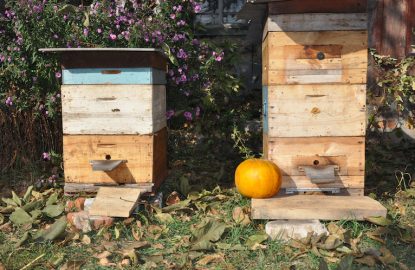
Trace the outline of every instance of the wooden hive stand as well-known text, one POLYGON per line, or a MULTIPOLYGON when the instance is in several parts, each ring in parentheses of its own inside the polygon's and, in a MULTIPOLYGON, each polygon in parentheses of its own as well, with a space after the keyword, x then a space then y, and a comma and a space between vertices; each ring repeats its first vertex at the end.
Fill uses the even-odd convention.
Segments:
POLYGON ((256 1, 268 3, 268 17, 265 25, 262 48, 263 70, 263 93, 264 157, 273 161, 280 167, 283 175, 282 184, 282 195, 266 200, 252 199, 252 214, 254 219, 320 219, 324 220, 351 219, 361 220, 369 216, 386 216, 386 210, 381 204, 364 195, 366 108, 366 79, 368 60, 368 43, 366 0, 333 1, 311 0, 293 0, 291 1, 256 1), (326 195, 303 195, 309 193, 326 195))
MULTIPOLYGON (((53 48, 40 51, 59 53, 62 67, 62 89, 63 150, 65 185, 65 194, 84 192, 99 193, 91 211, 98 215, 104 212, 108 215, 115 216, 120 215, 119 206, 134 207, 140 194, 151 191, 159 186, 167 175, 167 147, 165 74, 167 66, 166 58, 161 52, 155 49, 127 48, 53 48), (110 211, 107 205, 114 205, 114 211, 110 211), (114 186, 112 188, 99 189, 103 186, 114 186), (106 202, 104 207, 97 205, 106 202), (124 188, 135 188, 129 191, 124 188)), ((129 214, 132 209, 126 209, 121 215, 129 214)))

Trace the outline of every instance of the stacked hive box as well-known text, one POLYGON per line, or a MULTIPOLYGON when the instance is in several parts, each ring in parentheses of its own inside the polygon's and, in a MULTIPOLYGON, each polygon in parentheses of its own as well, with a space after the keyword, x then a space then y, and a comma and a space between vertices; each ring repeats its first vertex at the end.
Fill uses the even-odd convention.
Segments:
POLYGON ((367 17, 364 0, 327 1, 319 0, 310 1, 293 0, 291 1, 269 1, 268 6, 268 16, 264 31, 262 51, 263 67, 263 91, 264 157, 273 161, 280 167, 283 175, 282 186, 284 194, 312 192, 342 193, 347 196, 304 195, 278 196, 272 199, 252 201, 252 218, 275 219, 361 219, 371 215, 386 216, 386 210, 377 202, 367 197, 363 197, 365 166, 366 88, 366 78, 368 58, 367 51, 367 17))
POLYGON ((270 15, 266 23, 263 46, 264 153, 266 158, 270 159, 280 166, 283 174, 283 187, 287 192, 318 191, 345 192, 351 194, 363 195, 365 150, 365 120, 367 49, 366 13, 341 14, 329 13, 313 13, 309 14, 288 14, 270 15))
POLYGON ((167 137, 165 111, 166 103, 165 75, 166 65, 165 59, 161 53, 153 49, 50 49, 61 53, 62 73, 62 82, 63 150, 65 185, 65 191, 81 190, 84 185, 98 185, 131 184, 141 186, 159 185, 167 175, 167 137))

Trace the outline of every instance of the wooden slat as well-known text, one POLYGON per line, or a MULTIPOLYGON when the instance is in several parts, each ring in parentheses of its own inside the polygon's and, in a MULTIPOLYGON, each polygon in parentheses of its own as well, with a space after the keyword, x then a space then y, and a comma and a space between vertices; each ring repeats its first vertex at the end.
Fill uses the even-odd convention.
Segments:
POLYGON ((309 219, 332 220, 361 220, 373 216, 381 216, 386 217, 387 211, 380 203, 368 197, 358 196, 335 196, 313 195, 292 195, 290 196, 279 196, 268 199, 252 199, 252 210, 251 214, 253 219, 309 219))
MULTIPOLYGON (((335 181, 331 183, 321 184, 315 184, 310 181, 306 176, 292 175, 289 176, 285 175, 282 180, 282 184, 281 188, 330 188, 353 189, 364 189, 364 175, 351 176, 337 175, 335 181)), ((275 160, 274 162, 279 165, 275 160)))
POLYGON ((336 0, 331 1, 325 0, 301 0, 279 1, 259 0, 255 0, 256 3, 264 2, 268 2, 268 14, 282 14, 305 13, 359 13, 366 12, 367 6, 367 0, 344 0, 340 1, 336 0))
POLYGON ((305 174, 297 169, 300 166, 313 166, 317 159, 319 166, 332 165, 338 165, 340 169, 337 175, 364 176, 365 158, 365 137, 322 137, 300 138, 280 138, 264 137, 266 141, 267 146, 264 150, 267 159, 271 160, 277 164, 284 175, 296 176, 305 174))
POLYGON ((65 182, 70 183, 99 184, 145 183, 153 183, 157 186, 163 181, 167 174, 167 160, 166 156, 167 150, 167 134, 166 127, 160 131, 152 135, 65 135, 63 138, 63 151, 65 182), (127 163, 123 163, 111 172, 93 171, 89 161, 94 160, 105 160, 108 155, 114 160, 127 160, 127 163))
MULTIPOLYGON (((64 192, 66 196, 74 195, 78 195, 82 193, 92 194, 96 194, 101 187, 120 187, 119 185, 113 184, 106 185, 104 184, 92 184, 72 183, 65 183, 64 188, 64 192)), ((121 186, 121 187, 130 188, 134 188, 142 190, 145 193, 152 192, 154 184, 150 183, 140 183, 138 184, 126 184, 121 186)))
POLYGON ((144 191, 140 189, 134 188, 110 187, 100 187, 98 191, 97 195, 88 213, 92 216, 124 217, 125 218, 129 217, 131 213, 137 205, 139 197, 144 191))
POLYGON ((62 80, 64 85, 80 85, 85 84, 89 85, 104 84, 116 85, 119 84, 123 85, 150 84, 166 84, 165 71, 151 68, 112 68, 108 69, 96 68, 79 68, 75 69, 63 69, 62 80))
POLYGON ((150 134, 159 130, 166 126, 166 119, 165 115, 166 105, 166 91, 165 86, 161 85, 154 86, 150 85, 62 85, 62 104, 63 130, 64 134, 150 134))
POLYGON ((365 109, 366 97, 366 85, 278 85, 278 86, 268 86, 268 135, 271 137, 306 137, 329 136, 365 136, 366 111, 365 109))
POLYGON ((264 30, 264 38, 267 32, 279 32, 283 31, 287 32, 308 31, 340 31, 363 30, 367 30, 367 13, 341 13, 337 14, 329 13, 312 13, 310 14, 294 14, 270 15, 267 19, 264 30))
POLYGON ((327 32, 269 32, 264 42, 263 47, 263 84, 268 85, 291 84, 331 84, 335 83, 350 84, 357 84, 366 83, 367 71, 367 31, 329 31, 327 32), (324 54, 324 59, 319 59, 320 54, 324 54))

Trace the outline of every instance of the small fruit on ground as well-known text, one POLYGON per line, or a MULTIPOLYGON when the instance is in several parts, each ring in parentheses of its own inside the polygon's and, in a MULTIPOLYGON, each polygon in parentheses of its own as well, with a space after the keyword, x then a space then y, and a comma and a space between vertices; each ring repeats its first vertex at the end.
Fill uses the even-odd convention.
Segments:
POLYGON ((260 159, 249 159, 242 162, 237 168, 235 174, 235 183, 238 190, 241 194, 247 197, 252 198, 268 198, 273 196, 277 194, 281 186, 282 179, 280 171, 277 165, 271 161, 260 159))

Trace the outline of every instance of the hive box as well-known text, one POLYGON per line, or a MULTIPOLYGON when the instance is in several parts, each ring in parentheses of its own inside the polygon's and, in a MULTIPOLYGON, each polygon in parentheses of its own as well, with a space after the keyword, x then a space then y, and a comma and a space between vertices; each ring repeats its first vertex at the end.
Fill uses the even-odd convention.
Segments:
POLYGON ((167 152, 166 105, 166 90, 165 85, 166 59, 162 53, 155 49, 127 48, 59 48, 55 49, 45 49, 41 51, 59 53, 62 69, 62 92, 63 152, 65 183, 65 190, 78 191, 85 190, 86 185, 114 185, 125 184, 139 186, 159 186, 167 175, 167 152))

